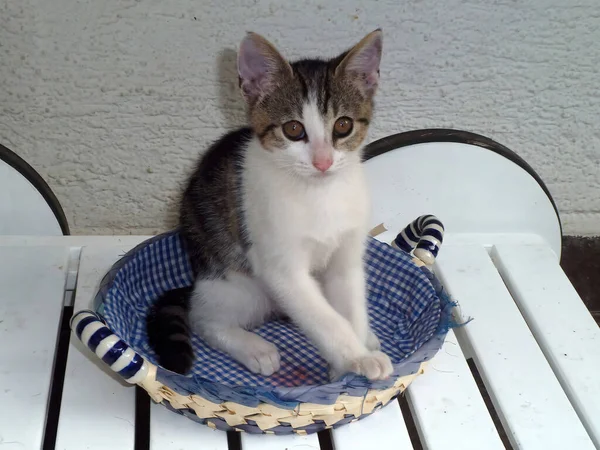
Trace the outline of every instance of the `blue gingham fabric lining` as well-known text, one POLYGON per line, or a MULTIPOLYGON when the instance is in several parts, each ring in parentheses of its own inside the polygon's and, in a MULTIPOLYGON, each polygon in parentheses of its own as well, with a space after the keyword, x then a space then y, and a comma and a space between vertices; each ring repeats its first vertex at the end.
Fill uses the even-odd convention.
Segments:
MULTIPOLYGON (((389 355, 395 365, 401 363, 440 331, 441 315, 444 306, 424 272, 413 263, 407 254, 369 237, 365 260, 367 278, 369 315, 373 329, 381 341, 383 351, 389 355)), ((152 303, 165 291, 191 285, 193 281, 190 265, 179 234, 172 232, 152 239, 141 245, 113 267, 109 282, 100 289, 99 295, 105 320, 111 329, 137 351, 156 365, 156 357, 149 346, 145 328, 146 316, 152 303)), ((227 386, 259 386, 265 388, 289 388, 323 384, 329 381, 327 364, 299 329, 289 322, 271 321, 254 331, 277 346, 281 354, 281 369, 270 378, 253 374, 227 355, 208 346, 197 336, 192 337, 196 358, 190 381, 218 383, 227 386)))

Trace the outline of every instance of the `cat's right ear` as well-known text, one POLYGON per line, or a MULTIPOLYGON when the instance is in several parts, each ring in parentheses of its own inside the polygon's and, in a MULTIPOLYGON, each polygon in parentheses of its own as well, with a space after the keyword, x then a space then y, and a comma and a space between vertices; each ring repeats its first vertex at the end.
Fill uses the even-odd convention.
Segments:
POLYGON ((369 97, 373 96, 377 88, 379 80, 379 69, 382 52, 382 29, 377 29, 366 36, 347 53, 344 58, 337 67, 335 72, 337 76, 342 73, 349 77, 360 90, 362 92, 369 97))
POLYGON ((253 104, 265 95, 269 94, 279 83, 283 78, 292 74, 292 70, 289 64, 281 55, 270 42, 263 37, 255 33, 249 32, 241 43, 238 55, 238 64, 239 84, 245 99, 249 104, 253 104))

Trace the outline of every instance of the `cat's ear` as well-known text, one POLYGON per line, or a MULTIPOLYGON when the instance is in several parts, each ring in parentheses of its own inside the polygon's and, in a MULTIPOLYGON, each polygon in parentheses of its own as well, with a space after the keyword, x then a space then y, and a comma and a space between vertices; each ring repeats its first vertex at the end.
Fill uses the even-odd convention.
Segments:
POLYGON ((368 96, 372 96, 375 92, 377 88, 379 80, 379 69, 382 52, 382 29, 377 29, 364 37, 361 41, 348 51, 335 70, 335 75, 342 75, 351 79, 363 93, 368 96))
POLYGON ((241 43, 238 55, 238 70, 240 87, 245 98, 250 103, 254 103, 263 96, 269 93, 287 76, 292 74, 292 70, 289 64, 281 55, 272 44, 263 37, 255 33, 249 32, 241 43))

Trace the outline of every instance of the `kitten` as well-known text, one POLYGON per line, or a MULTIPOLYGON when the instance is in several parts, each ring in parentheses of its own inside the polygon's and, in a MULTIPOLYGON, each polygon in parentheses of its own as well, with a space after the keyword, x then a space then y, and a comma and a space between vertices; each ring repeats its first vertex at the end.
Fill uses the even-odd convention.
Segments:
POLYGON ((158 302, 148 320, 149 337, 162 366, 183 374, 191 368, 193 356, 190 340, 190 327, 212 346, 226 352, 253 372, 268 376, 280 369, 280 358, 277 347, 250 331, 275 315, 285 315, 298 325, 329 363, 333 377, 352 371, 372 379, 386 379, 392 372, 391 360, 379 349, 379 343, 368 324, 363 256, 367 232, 368 196, 361 161, 361 149, 372 115, 373 99, 378 83, 383 33, 376 29, 350 50, 331 60, 304 60, 288 63, 264 37, 250 32, 242 42, 238 56, 239 83, 248 108, 250 127, 229 133, 211 146, 201 159, 184 192, 180 212, 181 231, 197 279, 193 288, 168 292, 158 302))

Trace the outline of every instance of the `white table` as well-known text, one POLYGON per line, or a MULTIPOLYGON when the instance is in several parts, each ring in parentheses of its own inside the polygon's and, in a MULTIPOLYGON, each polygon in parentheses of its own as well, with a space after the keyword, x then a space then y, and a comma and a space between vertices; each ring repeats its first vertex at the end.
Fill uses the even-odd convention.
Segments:
MULTIPOLYGON (((535 450, 600 449, 600 331, 561 269, 554 254, 543 241, 534 235, 447 235, 435 269, 449 292, 458 300, 463 318, 475 318, 468 326, 449 332, 445 345, 431 362, 427 371, 410 386, 405 399, 409 407, 403 409, 395 402, 371 417, 320 436, 324 450, 331 441, 336 450, 395 450, 411 448, 477 450, 503 449, 508 442, 515 449, 535 450), (502 441, 467 361, 477 368, 507 440, 502 441), (412 442, 405 423, 415 423, 419 442, 412 442)), ((5 450, 35 449, 42 448, 73 449, 233 450, 241 443, 242 450, 321 449, 319 436, 229 436, 195 423, 148 402, 146 396, 139 396, 136 406, 136 389, 124 385, 99 365, 75 339, 60 341, 59 326, 75 310, 88 308, 100 280, 112 263, 145 237, 4 237, 0 237, 0 449, 5 450)))

